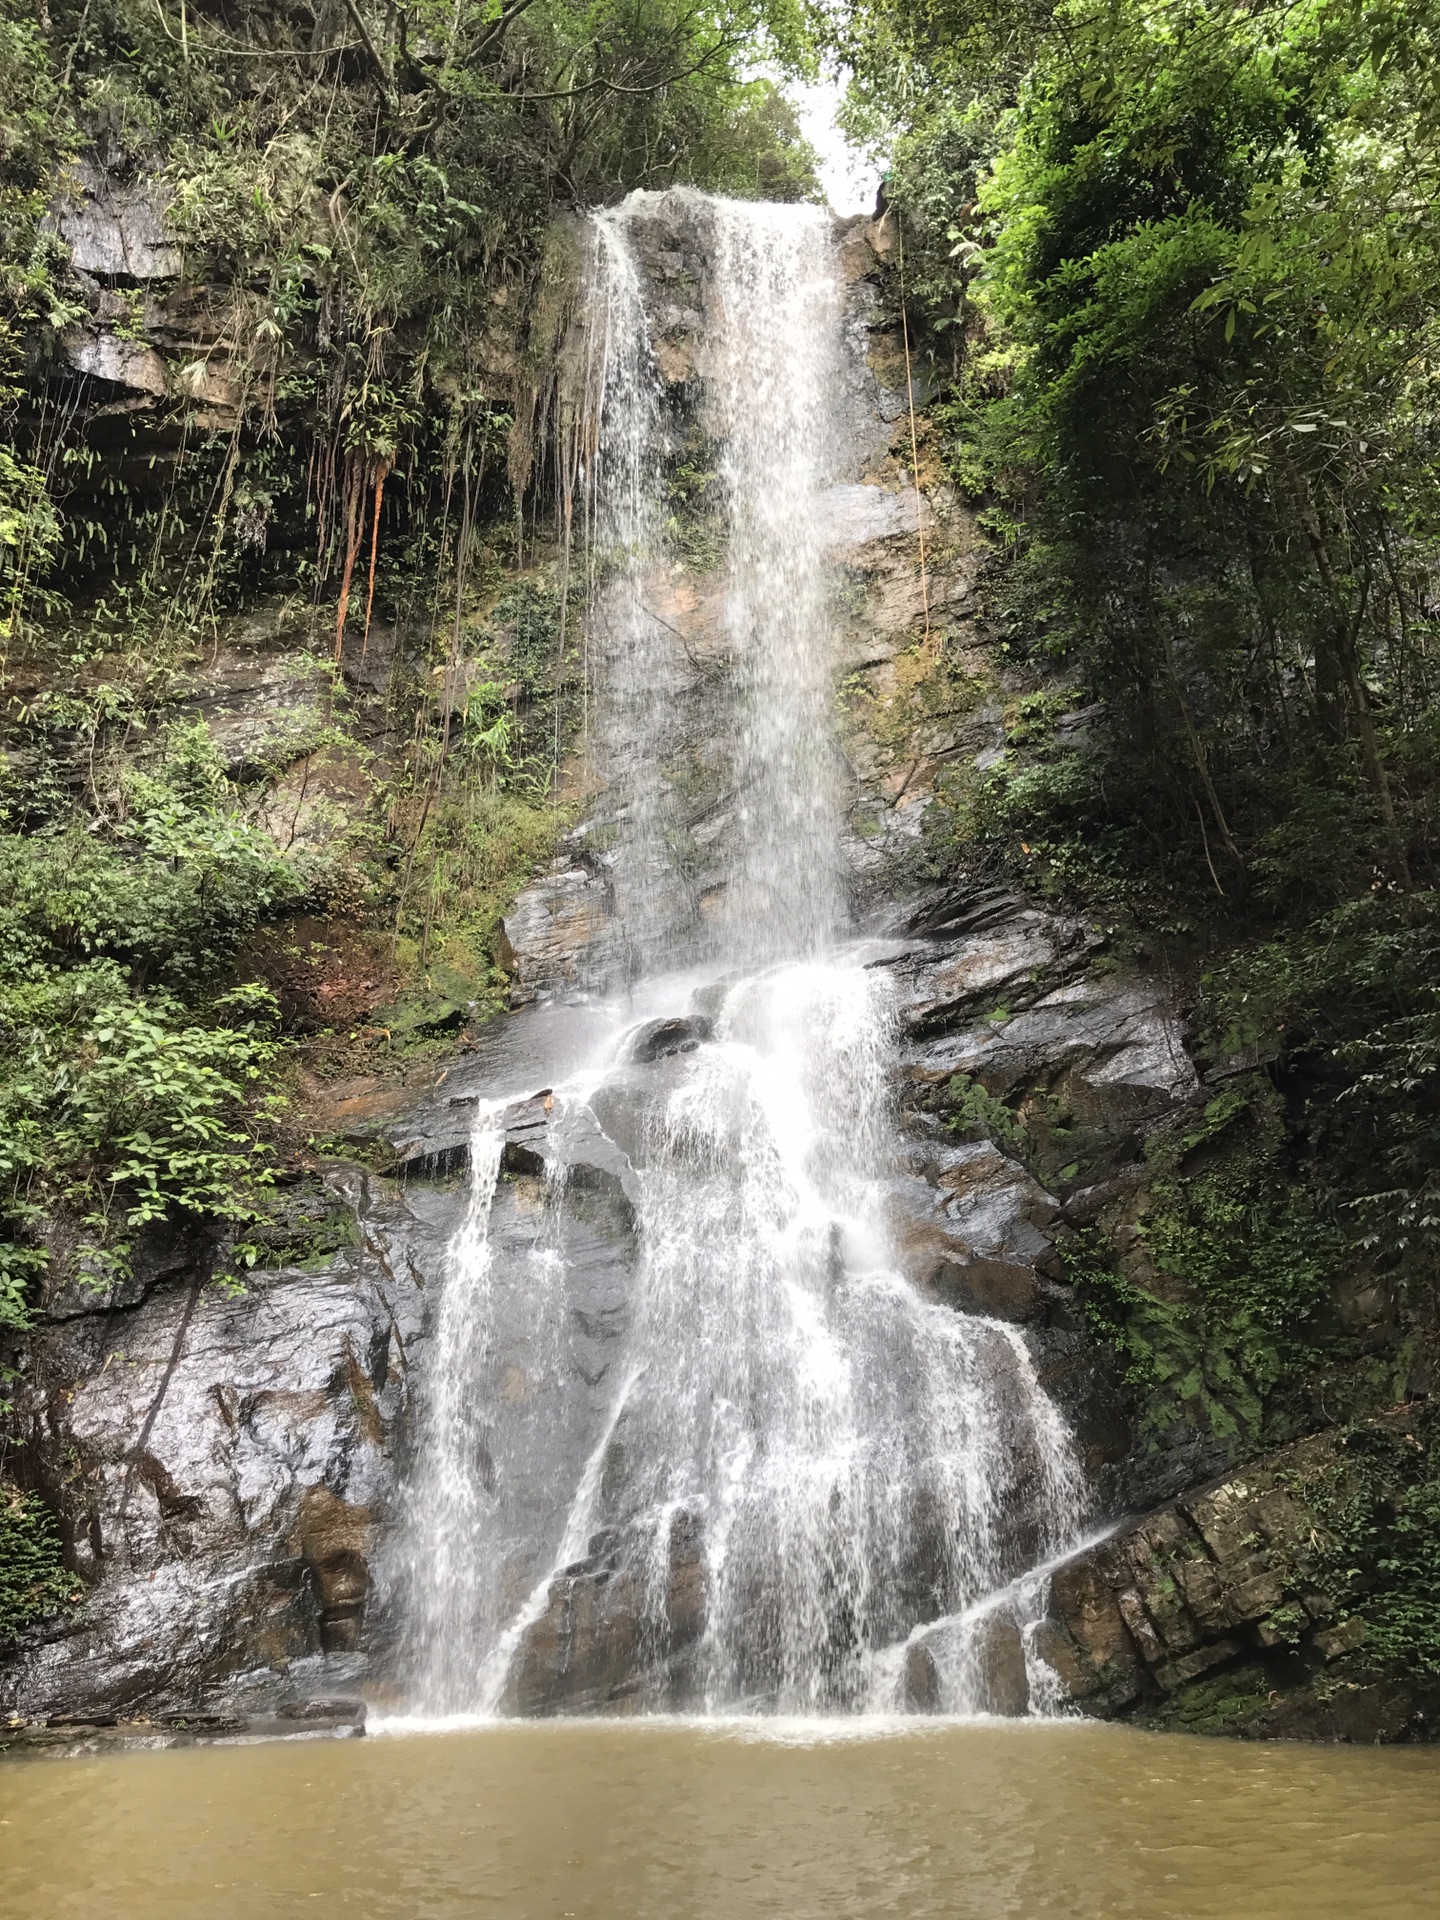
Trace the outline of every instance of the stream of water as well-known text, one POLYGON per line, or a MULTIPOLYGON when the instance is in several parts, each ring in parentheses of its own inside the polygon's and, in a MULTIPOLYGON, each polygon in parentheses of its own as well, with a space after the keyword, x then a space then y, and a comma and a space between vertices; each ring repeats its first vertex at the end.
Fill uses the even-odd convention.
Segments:
POLYGON ((0 1878, 7 1920, 298 1920, 305 1914, 395 1920, 1007 1920, 1431 1920, 1440 1879, 1440 1806, 1433 1753, 1413 1750, 1301 1749, 1028 1722, 968 1726, 911 1720, 887 1726, 853 1722, 854 1736, 815 1741, 813 1723, 521 1722, 465 1734, 7 1764, 0 1772, 0 1878))
MULTIPOLYGON (((1077 1538, 1085 1496, 1068 1435, 1015 1329, 927 1301, 895 1270, 882 1185, 895 1160, 893 1010, 886 976, 853 941, 845 901, 826 498, 843 474, 841 301, 832 219, 821 210, 675 196, 705 255, 702 425, 716 451, 726 557, 728 850, 721 896, 682 939, 685 891, 667 851, 665 737, 676 660, 655 605, 674 569, 663 534, 667 424, 637 231, 657 198, 641 194, 594 219, 588 366, 597 409, 587 514, 596 546, 597 770, 614 797, 611 868, 629 1023, 549 1093, 551 1140, 586 1120, 629 1154, 636 1242, 622 1356, 609 1367, 610 1396, 571 1477, 536 1507, 515 1498, 533 1440, 526 1411, 488 1403, 504 1288, 522 1291, 533 1327, 551 1326, 549 1372, 563 1374, 566 1271, 558 1240, 507 1266, 495 1262, 486 1227, 500 1170, 503 1097, 481 1103, 472 1143, 470 1212, 452 1249, 410 1521, 408 1667, 413 1708, 431 1714, 492 1712, 508 1702, 516 1657, 546 1615, 561 1576, 604 1559, 607 1605, 623 1590, 629 1706, 844 1714, 896 1704, 908 1638, 931 1622, 950 1623, 928 1643, 931 1704, 959 1711, 987 1706, 983 1646, 996 1618, 988 1597, 1077 1538), (681 957, 691 964, 683 983, 664 978, 681 957), (657 1055, 657 1015, 671 1035, 657 1055)), ((1023 1643, 1031 1712, 1051 1697, 1029 1636, 1038 1588, 1016 1588, 1005 1618, 1023 1643)))

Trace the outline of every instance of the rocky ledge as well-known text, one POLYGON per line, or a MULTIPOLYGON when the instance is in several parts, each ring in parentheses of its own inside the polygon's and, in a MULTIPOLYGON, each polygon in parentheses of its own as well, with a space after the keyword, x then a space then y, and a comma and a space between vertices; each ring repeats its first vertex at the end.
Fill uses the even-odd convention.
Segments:
POLYGON ((84 1584, 83 1603, 26 1632, 0 1665, 0 1710, 28 1721, 147 1719, 151 1744, 164 1714, 194 1730, 199 1715, 275 1717, 300 1689, 348 1689, 359 1674, 376 1539, 393 1491, 408 1400, 410 1353, 425 1322, 424 1274, 439 1272, 439 1252, 453 1227, 453 1197, 442 1189, 403 1190, 337 1166, 328 1197, 348 1228, 345 1246, 300 1264, 256 1271, 239 1294, 208 1281, 213 1249, 165 1243, 114 1298, 61 1292, 43 1304, 41 1325, 20 1345, 9 1393, 12 1459, 60 1516, 68 1563, 84 1584))
POLYGON ((1128 1718, 1159 1728, 1280 1738, 1373 1742, 1440 1738, 1440 1675, 1396 1675, 1392 1663, 1377 1660, 1365 1601, 1342 1554, 1336 1519, 1350 1507, 1376 1454, 1424 1449, 1416 1433, 1421 1407, 1402 1407, 1365 1427, 1324 1431, 1300 1440, 1135 1520, 1054 1572, 1040 1646, 1072 1705, 1085 1713, 1128 1718))
POLYGON ((67 1758, 121 1751, 152 1751, 201 1745, 232 1745, 277 1740, 354 1739, 365 1734, 366 1706, 360 1699, 293 1700, 272 1714, 173 1712, 132 1719, 114 1715, 56 1715, 42 1722, 15 1718, 0 1724, 0 1757, 67 1758))

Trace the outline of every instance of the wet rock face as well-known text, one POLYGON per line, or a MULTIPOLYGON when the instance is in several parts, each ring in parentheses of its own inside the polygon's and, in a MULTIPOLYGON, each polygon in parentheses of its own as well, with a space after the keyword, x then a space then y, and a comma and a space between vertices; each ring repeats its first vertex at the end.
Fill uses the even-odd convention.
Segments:
POLYGON ((913 1154, 921 1174, 897 1186, 891 1216, 897 1253, 909 1277, 932 1288, 962 1311, 1023 1323, 1042 1319, 1051 1307, 1069 1298, 1037 1271, 1037 1264, 1053 1252, 1053 1240, 1046 1230, 1059 1218, 1058 1204, 1021 1165, 987 1141, 952 1146, 938 1143, 920 1145, 913 1154))
POLYGON ((435 1273, 452 1206, 382 1195, 358 1174, 339 1172, 340 1194, 359 1216, 362 1244, 310 1269, 257 1272, 235 1297, 208 1283, 203 1263, 179 1283, 165 1270, 138 1299, 132 1285, 108 1306, 51 1320, 26 1343, 12 1395, 10 1466, 43 1492, 62 1515, 69 1559, 91 1590, 77 1613, 32 1630, 0 1670, 0 1707, 29 1716, 110 1709, 183 1711, 228 1695, 246 1674, 294 1694, 297 1679, 355 1653, 365 1631, 377 1518, 392 1493, 396 1440, 410 1397, 408 1371, 426 1307, 419 1262, 435 1273))
MULTIPOLYGON (((397 1180, 337 1170, 332 1185, 358 1221, 358 1243, 316 1267, 255 1274, 237 1299, 210 1287, 204 1239, 176 1235, 150 1250, 110 1300, 57 1288, 22 1359, 9 1460, 63 1515, 69 1558, 91 1590, 79 1613, 34 1631, 0 1668, 0 1708, 27 1713, 230 1709, 395 1680, 392 1642, 406 1587, 394 1553, 447 1244, 461 1218, 477 1102, 511 1092, 492 1232, 499 1260, 528 1258, 562 1188, 567 1372, 550 1402, 521 1361, 533 1332, 523 1291, 494 1341, 502 1360, 474 1391, 529 1408, 523 1459, 509 1464, 515 1500, 546 1511, 575 1479, 614 1388, 609 1372, 628 1310, 637 1168, 645 1165, 648 1120, 688 1051, 709 1037, 711 1006, 639 1026, 598 1102, 551 1133, 549 1088, 622 1021, 584 995, 638 970, 615 915, 616 794, 600 790, 556 859, 507 914, 502 952, 520 1013, 493 1023, 437 1090, 401 1114, 351 1115, 357 1135, 384 1128, 397 1180)), ((1138 1190, 1142 1140, 1195 1094, 1176 1009, 1156 982, 1096 973, 1087 930, 1010 895, 966 887, 919 890, 913 858, 936 770, 957 760, 988 765, 1004 735, 995 702, 924 717, 897 744, 857 727, 848 734, 851 898, 892 984, 901 1046, 897 1102, 907 1145, 890 1181, 891 1222, 899 1257, 914 1283, 960 1310, 1017 1324, 1074 1427, 1107 1513, 1134 1509, 1202 1476, 1189 1456, 1142 1469, 1132 1460, 1124 1389, 1075 1308, 1060 1255, 1067 1236, 1138 1190), (1081 1175, 1030 1171, 1015 1139, 972 1139, 947 1124, 946 1091, 960 1075, 1042 1132, 1045 1114, 1064 1110, 1081 1175)), ((887 698, 922 638, 927 605, 970 659, 979 559, 957 512, 942 524, 900 470, 909 458, 904 376, 872 322, 877 234, 862 220, 843 231, 853 461, 826 502, 839 579, 836 672, 887 698), (917 535, 924 525, 931 558, 922 596, 917 535)), ((1056 1574, 1052 1665, 1086 1711, 1133 1711, 1250 1657, 1279 1574, 1179 1504, 1056 1574)), ((717 911, 737 812, 722 743, 730 701, 722 567, 693 565, 649 582, 651 602, 675 641, 662 692, 674 728, 662 812, 675 875, 670 922, 677 961, 717 911)), ((506 1707, 529 1714, 633 1709, 638 1607, 613 1541, 598 1538, 551 1582, 511 1669, 506 1707)), ((272 757, 318 707, 321 684, 259 629, 195 675, 186 710, 210 723, 235 778, 272 757)), ((665 215, 642 239, 656 306, 658 359, 678 437, 694 424, 703 366, 703 251, 683 222, 665 215)), ((698 1542, 679 1527, 670 1542, 663 1647, 644 1650, 681 1701, 706 1605, 698 1542)), ((318 844, 329 802, 355 770, 297 762, 272 824, 283 844, 318 844)), ((973 1649, 992 1712, 1023 1713, 1029 1699, 1018 1625, 999 1611, 973 1649)), ((943 1706, 944 1644, 919 1638, 906 1654, 906 1698, 920 1711, 943 1706)), ((74 245, 139 245, 148 214, 138 206, 85 211, 74 245)), ((507 1591, 528 1592, 546 1564, 502 1568, 507 1591)), ((1286 1540, 1293 1518, 1279 1501, 1265 1510, 1286 1540)), ((147 361, 106 378, 162 379, 147 361)), ((110 354, 103 331, 74 351, 110 354)))
POLYGON ((969 1709, 1008 1718, 1024 1717, 1030 1710, 1031 1690, 1022 1631, 1012 1612, 1001 1605, 975 1623, 961 1636, 953 1623, 942 1623, 914 1637, 906 1650, 902 1681, 902 1698, 905 1711, 928 1715, 953 1709, 954 1704, 947 1683, 949 1672, 959 1661, 964 1663, 967 1679, 962 1693, 969 1709))
MULTIPOLYGON (((1058 1250, 1068 1229, 1063 1202, 997 1142, 959 1139, 918 1105, 906 1107, 910 1139, 889 1186, 893 1244, 914 1283, 961 1310, 1018 1323, 1078 1432, 1093 1469, 1124 1460, 1131 1436, 1117 1408, 1124 1396, 1075 1309, 1058 1250)), ((949 927, 889 941, 880 960, 895 981, 903 1030, 907 1004, 927 1007, 924 1033, 904 1049, 903 1064, 964 1032, 978 1074, 998 1059, 1001 1074, 1048 1082, 1063 1074, 1093 1091, 1094 1110, 1103 1118, 1119 1103, 1115 1134, 1126 1137, 1136 1085, 1155 1111, 1174 1110, 1189 1094, 1192 1078, 1168 1004, 1123 980, 1088 997, 1091 1018, 1077 1035, 1063 1019, 1036 1019, 1022 1050, 1004 1022, 983 1019, 1002 943, 1024 950, 1024 987, 1036 1007, 1071 1004, 1064 991, 1082 977, 1087 954, 1073 928, 1022 908, 1012 929, 949 927), (946 981, 943 1016, 935 982, 946 981)), ((672 1539, 667 1579, 666 1642, 638 1648, 642 1608, 616 1543, 596 1538, 585 1556, 553 1578, 516 1650, 505 1698, 510 1711, 540 1714, 636 1710, 636 1665, 648 1672, 646 1706, 688 1699, 689 1653, 704 1630, 705 1596, 697 1543, 672 1539)), ((569 1186, 609 1194, 622 1211, 637 1197, 636 1172, 647 1164, 656 1113, 709 1029, 710 1001, 702 994, 703 1011, 642 1022, 610 1043, 614 1067, 558 1140, 546 1134, 543 1092, 506 1108, 504 1165, 536 1153, 550 1178, 547 1157, 564 1152, 569 1186)), ((982 1698, 995 1713, 1024 1713, 1030 1700, 1017 1619, 1003 1608, 965 1643, 967 1698, 982 1698)), ((907 1695, 913 1708, 945 1697, 946 1627, 910 1650, 907 1695)), ((420 1121, 414 1153, 467 1150, 438 1108, 420 1121)), ((558 1009, 524 1011, 506 1029, 518 1047, 529 1020, 559 1017, 558 1009)), ((573 1486, 586 1453, 579 1445, 557 1479, 573 1486)), ((617 1267, 618 1311, 623 1321, 628 1281, 617 1267)), ((907 1104, 925 1084, 916 1075, 901 1082, 907 1104)), ((467 1112, 462 1091, 449 1094, 449 1112, 467 1112)), ((491 1087, 500 1068, 493 1060, 484 1071, 491 1087)), ((1124 1164, 1106 1177, 1124 1187, 1124 1164)))
MULTIPOLYGON (((30 1713, 267 1705, 300 1680, 313 1692, 392 1680, 389 1649, 405 1583, 393 1560, 407 1457, 447 1242, 460 1220, 477 1105, 503 1087, 530 1088, 505 1107, 502 1173, 490 1229, 499 1260, 527 1259, 542 1230, 563 1241, 570 1375, 553 1407, 518 1361, 532 1335, 523 1288, 513 1291, 517 1321, 496 1328, 497 1371, 475 1390, 532 1408, 524 1459, 506 1464, 514 1498, 549 1509, 556 1485, 573 1485, 609 1402, 615 1338, 627 1322, 636 1184, 656 1106, 710 1029, 708 1008, 632 1026, 613 1008, 555 1003, 506 1019, 429 1096, 386 1126, 399 1184, 337 1169, 332 1185, 358 1219, 358 1244, 318 1268, 257 1276, 237 1300, 193 1280, 204 1249, 187 1243, 158 1250, 102 1313, 92 1299, 55 1298, 50 1321, 32 1344, 16 1407, 30 1478, 64 1510, 73 1561, 93 1588, 78 1616, 35 1633, 7 1669, 0 1705, 30 1713), (557 1068, 597 1049, 619 1061, 593 1101, 552 1125, 557 1068), (564 1193, 559 1225, 544 1196, 564 1193)), ((1074 1006, 1086 954, 1073 929, 1029 911, 975 928, 935 900, 883 952, 897 991, 909 1147, 890 1184, 895 1243, 914 1282, 962 1309, 1018 1322, 1096 1466, 1126 1455, 1118 1392, 1071 1302, 1057 1255, 1071 1210, 1126 1182, 1127 1162, 1064 1202, 996 1142, 958 1139, 924 1110, 925 1060, 962 1039, 975 1075, 1089 1087, 1102 1121, 1117 1099, 1121 1135, 1135 1099, 1181 1101, 1190 1083, 1169 1010, 1131 982, 1087 993, 1088 1019, 1074 1026, 1049 1009, 1074 1006), (1029 1002, 1001 1022, 983 1016, 1018 951, 1029 1002)), ((633 1710, 639 1608, 613 1543, 600 1539, 553 1581, 512 1665, 506 1704, 523 1714, 633 1710)), ((1105 1681, 1075 1695, 1094 1711, 1145 1694, 1124 1612, 1095 1588, 1092 1645, 1079 1599, 1061 1617, 1077 1689, 1099 1659, 1105 1681)), ((683 1702, 707 1604, 697 1540, 671 1539, 663 1647, 644 1648, 646 1667, 683 1702)), ((1024 1712, 1024 1661, 1008 1614, 978 1648, 980 1690, 996 1713, 1024 1712)), ((919 1708, 936 1690, 923 1671, 944 1649, 911 1649, 907 1696, 919 1708)), ((531 1563, 501 1570, 509 1589, 522 1595, 545 1570, 531 1563)), ((1091 1576, 1066 1569, 1055 1589, 1062 1598, 1091 1576)))
POLYGON ((690 1656, 704 1632, 706 1617, 705 1577, 698 1526, 693 1515, 681 1514, 671 1531, 661 1645, 641 1645, 641 1611, 633 1573, 620 1564, 615 1541, 597 1537, 586 1560, 564 1570, 551 1586, 541 1616, 521 1640, 512 1664, 503 1710, 529 1716, 637 1711, 640 1705, 639 1657, 643 1654, 646 1667, 646 1707, 694 1705, 690 1656))
MULTIPOLYGON (((1366 1620, 1336 1599, 1326 1560, 1334 1544, 1326 1518, 1327 1504, 1346 1483, 1345 1434, 1333 1429, 1299 1441, 1145 1516, 1057 1570, 1051 1581, 1050 1616, 1040 1629, 1040 1649, 1072 1702, 1089 1714, 1130 1716, 1157 1725, 1262 1737, 1379 1740, 1440 1737, 1440 1683, 1398 1679, 1366 1661, 1366 1620)), ((1413 1414, 1403 1408, 1376 1424, 1401 1434, 1413 1414)))
POLYGON ((57 197, 46 222, 70 249, 72 265, 83 274, 145 282, 178 276, 182 263, 181 250, 167 223, 170 191, 160 177, 141 177, 129 183, 119 183, 94 162, 83 159, 71 164, 68 179, 71 190, 57 197))
POLYGON ((568 1573, 555 1583, 541 1619, 528 1635, 513 1668, 503 1710, 527 1717, 544 1717, 558 1713, 622 1712, 636 1694, 637 1608, 632 1576, 622 1570, 599 1567, 568 1573))

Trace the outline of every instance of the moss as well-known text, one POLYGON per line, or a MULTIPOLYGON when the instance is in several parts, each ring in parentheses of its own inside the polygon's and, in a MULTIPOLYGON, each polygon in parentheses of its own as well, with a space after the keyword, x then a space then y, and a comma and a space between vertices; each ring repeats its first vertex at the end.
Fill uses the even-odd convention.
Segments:
POLYGON ((1145 1723, 1158 1730, 1232 1736, 1250 1731, 1273 1706, 1273 1678, 1264 1666, 1257 1664, 1246 1664, 1218 1675, 1206 1676, 1179 1689, 1160 1706, 1144 1714, 1145 1723))
POLYGON ((1339 1460, 1311 1491, 1311 1502, 1331 1537, 1319 1570, 1318 1584, 1341 1617, 1364 1610, 1364 1659, 1377 1673, 1440 1675, 1440 1408, 1424 1405, 1403 1417, 1351 1428, 1345 1435, 1339 1460))
POLYGON ((665 530, 672 553, 694 573, 706 573, 719 567, 726 550, 726 530, 718 474, 719 455, 715 443, 697 427, 692 427, 684 443, 670 456, 663 476, 667 507, 665 530))
POLYGON ((1344 1245, 1288 1162, 1287 1139, 1278 1097, 1262 1075, 1236 1077, 1178 1127, 1150 1137, 1145 1148, 1147 1188, 1138 1222, 1114 1221, 1078 1235, 1065 1249, 1067 1266, 1091 1325, 1126 1356, 1131 1384, 1144 1395, 1144 1428, 1153 1437, 1181 1422, 1206 1428, 1227 1444, 1232 1456, 1289 1438, 1306 1423, 1293 1389, 1345 1343, 1325 1312, 1343 1270, 1344 1245))
POLYGON ((260 1218, 247 1229, 247 1238, 257 1252, 256 1265, 269 1268, 314 1268, 325 1265, 340 1252, 358 1244, 359 1234, 354 1212, 334 1196, 317 1178, 309 1177, 278 1187, 268 1195, 260 1218))

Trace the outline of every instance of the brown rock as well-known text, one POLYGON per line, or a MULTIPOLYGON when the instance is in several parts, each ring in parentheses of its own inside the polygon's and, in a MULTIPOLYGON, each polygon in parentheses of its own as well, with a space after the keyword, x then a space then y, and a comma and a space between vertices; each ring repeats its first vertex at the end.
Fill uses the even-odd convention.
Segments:
POLYGON ((932 1652, 922 1640, 911 1644, 907 1651, 904 1673, 904 1703, 907 1710, 919 1713, 934 1713, 940 1710, 941 1698, 940 1679, 932 1652))
POLYGON ((1352 1615, 1338 1625, 1315 1634, 1312 1644, 1323 1660, 1329 1663, 1360 1646, 1368 1634, 1368 1625, 1359 1615, 1352 1615))
POLYGON ((1154 1678, 1164 1690, 1171 1691, 1237 1657, 1241 1650, 1237 1642, 1227 1638, 1212 1642, 1155 1669, 1154 1678))
MULTIPOLYGON (((1424 1735, 1437 1711, 1421 1679, 1381 1681, 1365 1659, 1365 1622, 1357 1615, 1333 1624, 1333 1604, 1315 1585, 1327 1546, 1323 1501, 1310 1501, 1345 1471, 1344 1437, 1331 1429, 1291 1444, 1146 1516, 1057 1571, 1052 1580, 1051 1619, 1041 1627, 1038 1645, 1071 1697, 1093 1711, 1124 1712, 1138 1702, 1159 1724, 1274 1737, 1390 1740, 1424 1735), (1307 1679, 1297 1649, 1313 1674, 1319 1662, 1331 1668, 1321 1685, 1307 1679), (1234 1668, 1231 1692, 1220 1671, 1234 1668)), ((1374 1424, 1404 1434, 1411 1412, 1400 1407, 1374 1424)))
POLYGON ((1175 1578, 1183 1591, 1191 1612, 1203 1631, 1216 1632, 1231 1623, 1226 1594, 1218 1570, 1213 1562, 1207 1559, 1181 1559, 1175 1565, 1175 1578))
POLYGON ((307 1488, 301 1500, 296 1532, 299 1549, 311 1576, 319 1604, 321 1641, 325 1651, 348 1651, 359 1647, 369 1583, 368 1554, 372 1521, 369 1509, 349 1504, 322 1484, 307 1488))
POLYGON ((124 185, 91 160, 72 162, 65 184, 69 191, 56 198, 47 219, 70 249, 72 264, 83 272, 108 276, 123 275, 133 280, 165 279, 180 274, 182 255, 168 222, 171 192, 164 180, 148 174, 124 185))
POLYGON ((672 1524, 670 1539, 670 1566, 666 1592, 666 1622, 672 1647, 677 1649, 697 1641, 705 1629, 707 1598, 701 1534, 698 1522, 692 1514, 680 1513, 672 1524))
POLYGON ((1032 1268, 998 1260, 980 1258, 961 1263, 951 1259, 942 1259, 928 1278, 942 1296, 963 1312, 1022 1323, 1033 1318, 1044 1310, 1045 1301, 1032 1268))
POLYGON ((606 889, 583 867, 566 867, 562 861, 554 872, 524 890, 502 922, 496 957, 514 979, 514 999, 530 999, 541 989, 576 985, 586 951, 609 925, 610 911, 606 889))
POLYGON ((1117 1603, 1123 1619, 1143 1658, 1153 1664, 1163 1659, 1165 1651, 1163 1643, 1147 1613, 1139 1594, 1132 1588, 1124 1588, 1117 1595, 1117 1603))
POLYGON ((1095 1556, 1087 1556, 1057 1570, 1051 1581, 1052 1614, 1074 1648, 1080 1685, 1076 1698, 1085 1698, 1117 1680, 1130 1680, 1143 1666, 1111 1586, 1106 1579, 1100 1563, 1101 1549, 1095 1556))
POLYGON ((978 1704, 983 1711, 1010 1717, 1022 1717, 1029 1708, 1029 1689, 1023 1642, 1018 1625, 1008 1612, 996 1611, 977 1625, 973 1652, 978 1680, 978 1704))
POLYGON ((1253 1577, 1228 1592, 1229 1609, 1233 1620, 1237 1624, 1260 1619, 1280 1605, 1285 1593, 1286 1583, 1282 1569, 1253 1577))
POLYGON ((624 1709, 632 1697, 637 1630, 634 1582, 627 1573, 601 1569, 562 1576, 552 1585, 546 1612, 527 1632, 516 1655, 505 1697, 505 1710, 530 1717, 624 1709))

